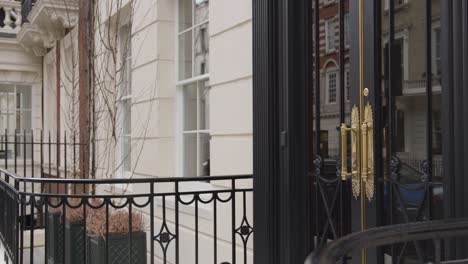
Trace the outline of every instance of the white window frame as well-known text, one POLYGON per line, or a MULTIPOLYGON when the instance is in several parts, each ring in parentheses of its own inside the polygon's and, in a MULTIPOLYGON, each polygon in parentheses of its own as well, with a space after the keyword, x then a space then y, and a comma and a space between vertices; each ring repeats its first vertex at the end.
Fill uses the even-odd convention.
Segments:
POLYGON ((120 83, 118 88, 117 101, 117 107, 118 123, 117 127, 118 135, 118 144, 116 152, 116 158, 118 167, 116 175, 120 178, 130 178, 133 172, 132 155, 132 128, 131 119, 133 102, 132 89, 132 35, 132 27, 130 22, 120 25, 117 31, 118 37, 118 47, 117 51, 118 57, 118 67, 122 68, 124 64, 122 60, 122 29, 128 30, 128 43, 126 49, 127 55, 125 59, 125 73, 122 71, 119 73, 118 80, 124 80, 122 74, 127 74, 125 83, 120 83), (125 114, 130 115, 130 118, 125 120, 130 120, 130 130, 130 134, 124 134, 125 129, 123 108, 122 106, 125 102, 130 104, 130 112, 125 114), (126 138, 128 141, 129 150, 125 150, 125 142, 126 138), (129 169, 125 165, 126 159, 130 159, 129 169), (122 94, 123 89, 126 89, 127 94, 123 95, 122 94))
POLYGON ((326 53, 331 53, 336 51, 336 19, 335 17, 332 17, 325 19, 325 47, 326 53), (330 35, 329 28, 330 24, 334 26, 334 31, 333 29, 332 35, 330 35), (333 39, 333 47, 330 47, 330 45, 329 38, 332 37, 333 39))
MULTIPOLYGON (((11 83, 3 83, 3 82, 0 84, 5 85, 12 86, 13 88, 13 92, 12 92, 15 98, 15 100, 13 103, 15 107, 13 111, 14 111, 14 116, 16 117, 19 111, 21 113, 20 115, 24 112, 29 111, 31 114, 31 129, 32 127, 32 106, 33 102, 32 85, 27 84, 11 83), (28 86, 30 91, 31 101, 31 108, 22 108, 24 107, 17 108, 16 101, 16 97, 18 93, 17 90, 18 86, 28 86)), ((15 129, 9 129, 9 133, 10 133, 15 130, 17 130, 19 134, 20 133, 25 129, 17 129, 15 126, 15 129)), ((0 115, 5 115, 3 114, 4 110, 6 112, 11 111, 11 109, 4 109, 0 108, 0 115)), ((24 104, 22 101, 20 104, 22 107, 24 104)), ((0 135, 5 132, 4 131, 0 131, 0 135)), ((2 92, 0 92, 0 93, 4 93, 2 92)))
MULTIPOLYGON (((201 148, 199 134, 206 134, 210 137, 210 127, 202 128, 200 120, 202 110, 200 104, 199 98, 201 98, 200 91, 202 89, 200 85, 203 82, 208 82, 208 79, 204 78, 206 79, 201 79, 194 82, 189 82, 184 85, 180 85, 178 88, 178 103, 177 112, 179 113, 177 118, 178 120, 179 133, 178 140, 180 143, 178 150, 179 155, 178 156, 179 164, 177 172, 177 176, 184 177, 195 177, 202 176, 198 173, 201 171, 200 164, 200 158, 199 153, 201 148), (196 101, 196 106, 197 110, 196 117, 196 128, 189 130, 185 130, 184 125, 185 121, 184 112, 184 89, 189 85, 195 85, 196 92, 197 96, 196 101), (195 133, 196 137, 196 166, 197 175, 185 175, 185 169, 186 163, 184 155, 184 135, 190 135, 195 133)), ((208 84, 204 89, 208 91, 208 97, 209 97, 210 86, 208 84)), ((209 113, 205 113, 205 119, 208 118, 209 120, 209 113)), ((207 99, 206 99, 209 105, 209 98, 207 99)))
MULTIPOLYGON (((409 33, 408 29, 404 29, 400 31, 395 33, 395 35, 394 39, 397 40, 402 39, 403 41, 403 61, 404 65, 403 78, 403 82, 409 80, 409 44, 410 42, 409 37, 409 33)), ((388 35, 382 39, 382 49, 384 49, 386 45, 387 43, 388 45, 388 35)))
MULTIPOLYGON (((194 6, 196 1, 200 1, 200 5, 202 3, 208 2, 209 6, 209 0, 192 0, 193 4, 192 9, 192 22, 190 27, 180 30, 179 25, 179 0, 175 0, 177 8, 176 9, 176 24, 175 26, 177 34, 176 35, 176 49, 177 53, 176 74, 176 78, 179 82, 183 82, 187 80, 193 79, 197 79, 198 77, 207 75, 210 73, 202 74, 196 74, 196 53, 195 36, 195 32, 197 28, 201 28, 206 26, 208 29, 206 33, 208 36, 208 41, 210 39, 209 34, 209 14, 207 19, 202 21, 196 24, 195 21, 195 10, 194 6), (180 73, 180 61, 179 46, 180 48, 179 41, 180 37, 189 32, 191 32, 191 38, 192 42, 191 49, 191 75, 186 78, 181 78, 180 73)), ((209 55, 209 41, 208 44, 208 57, 209 55)), ((208 61, 209 64, 209 58, 208 61)))
MULTIPOLYGON (((34 118, 32 108, 33 110, 34 98, 33 89, 33 85, 28 83, 19 83, 5 82, 1 82, 0 84, 4 85, 13 86, 14 104, 14 108, 13 113, 14 119, 15 121, 19 111, 21 116, 25 112, 29 111, 31 120, 29 124, 31 128, 26 130, 26 135, 30 137, 30 134, 27 133, 33 131, 33 122, 34 118), (31 108, 24 108, 24 103, 22 102, 20 103, 21 107, 17 109, 16 101, 18 92, 17 90, 18 86, 24 86, 29 88, 30 92, 31 102, 31 108)), ((8 128, 8 135, 9 145, 15 143, 10 137, 14 135, 16 130, 16 135, 23 140, 25 130, 24 128, 18 129, 16 127, 13 129, 8 128)), ((9 109, 4 109, 0 108, 0 115, 4 115, 3 112, 9 112, 13 110, 9 109)), ((22 147, 18 151, 19 155, 21 155, 17 157, 23 157, 23 149, 22 147)), ((0 131, 0 136, 4 136, 5 132, 4 130, 0 131)), ((5 146, 0 146, 2 150, 5 146)), ((12 157, 7 159, 10 160, 15 157, 12 157)), ((27 156, 26 158, 28 159, 32 158, 27 156)))
POLYGON ((326 102, 329 104, 336 104, 338 100, 338 96, 339 78, 339 70, 338 72, 335 68, 334 70, 330 70, 326 72, 325 76, 326 80, 326 102), (330 100, 330 77, 333 73, 335 76, 335 99, 332 103, 330 100))
MULTIPOLYGON (((177 88, 176 111, 177 115, 176 129, 177 133, 176 140, 176 162, 175 175, 178 177, 190 176, 194 177, 198 175, 184 175, 185 168, 184 153, 184 135, 187 131, 184 131, 184 87, 191 84, 197 84, 197 94, 198 92, 198 83, 203 82, 209 82, 210 77, 209 68, 207 73, 200 75, 196 75, 195 68, 195 28, 199 28, 204 25, 206 25, 208 29, 206 33, 209 39, 209 18, 195 25, 195 8, 192 8, 192 26, 182 30, 179 29, 179 1, 176 1, 176 7, 175 11, 176 15, 176 20, 175 27, 177 32, 176 37, 177 62, 175 67, 176 69, 177 88), (191 77, 184 79, 180 75, 180 62, 179 45, 180 47, 179 38, 180 36, 190 31, 192 32, 192 72, 191 77)), ((210 188, 211 184, 203 182, 199 182, 193 183, 193 182, 184 187, 184 188, 193 190, 193 188, 198 189, 205 189, 210 188)), ((211 137, 210 129, 198 130, 198 123, 196 133, 206 133, 211 137)), ((198 155, 199 140, 197 137, 197 166, 199 166, 198 155)), ((209 49, 210 43, 208 40, 208 55, 209 57, 209 49)), ((199 113, 197 113, 197 124, 199 121, 199 113)), ((206 113, 205 118, 209 118, 209 113, 206 113)), ((194 5, 198 0, 193 0, 194 5)), ((210 89, 209 85, 204 89, 210 89)), ((200 0, 200 1, 207 2, 207 0, 200 0)), ((197 104, 199 103, 197 99, 197 104)), ((197 172, 199 171, 197 167, 197 172)))
POLYGON ((323 4, 326 5, 330 5, 336 2, 336 0, 323 0, 323 4))

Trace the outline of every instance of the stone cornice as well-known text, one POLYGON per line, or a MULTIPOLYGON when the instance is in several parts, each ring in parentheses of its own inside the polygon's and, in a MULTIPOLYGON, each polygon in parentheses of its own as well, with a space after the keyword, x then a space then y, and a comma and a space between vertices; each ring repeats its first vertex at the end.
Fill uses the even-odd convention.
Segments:
POLYGON ((18 34, 17 39, 21 46, 28 51, 32 51, 37 56, 44 56, 47 50, 55 46, 57 40, 61 40, 65 35, 66 29, 70 29, 74 27, 78 24, 78 12, 79 6, 78 0, 40 0, 37 1, 28 17, 29 23, 24 23, 18 34))

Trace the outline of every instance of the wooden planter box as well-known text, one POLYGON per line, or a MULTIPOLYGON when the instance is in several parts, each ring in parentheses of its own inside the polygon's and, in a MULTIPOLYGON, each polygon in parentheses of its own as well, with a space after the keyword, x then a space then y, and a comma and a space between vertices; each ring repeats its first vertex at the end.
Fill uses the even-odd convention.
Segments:
POLYGON ((83 224, 79 222, 70 223, 66 222, 64 230, 64 226, 62 216, 60 213, 49 213, 48 218, 48 224, 46 232, 47 234, 47 256, 48 264, 81 264, 84 260, 84 244, 86 235, 83 231, 83 224), (65 247, 65 258, 63 255, 64 245, 65 247), (64 236, 65 231, 65 241, 63 240, 64 236))
POLYGON ((132 248, 132 255, 130 258, 129 241, 129 235, 110 235, 108 243, 109 243, 109 261, 106 260, 106 240, 100 236, 88 236, 87 264, 100 264, 104 263, 117 264, 147 264, 146 232, 139 232, 137 233, 133 233, 132 240, 133 245, 132 248))
POLYGON ((65 226, 66 226, 65 231, 66 235, 65 244, 66 253, 65 254, 65 263, 70 264, 80 264, 84 263, 84 256, 85 250, 84 250, 86 235, 82 222, 67 222, 65 226))
POLYGON ((47 221, 48 221, 46 230, 47 260, 48 264, 64 264, 63 249, 64 243, 63 239, 64 227, 61 217, 61 213, 49 213, 47 217, 48 217, 47 221))

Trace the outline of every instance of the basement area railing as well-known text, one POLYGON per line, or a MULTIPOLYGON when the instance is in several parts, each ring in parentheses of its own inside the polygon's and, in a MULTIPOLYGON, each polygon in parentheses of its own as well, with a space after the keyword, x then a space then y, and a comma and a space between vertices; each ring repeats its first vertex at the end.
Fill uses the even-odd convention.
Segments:
POLYGON ((134 264, 159 263, 252 263, 253 254, 252 183, 252 175, 197 177, 114 179, 102 179, 25 178, 0 168, 0 245, 0 251, 5 252, 6 263, 130 263, 134 264))
MULTIPOLYGON (((468 236, 468 219, 451 219, 449 220, 440 220, 436 221, 420 222, 371 228, 362 232, 353 233, 332 242, 322 248, 311 253, 306 260, 304 264, 331 264, 340 263, 339 260, 347 260, 351 253, 355 252, 359 252, 363 249, 394 245, 400 243, 406 246, 413 243, 417 249, 425 248, 427 253, 429 250, 434 259, 412 262, 407 263, 437 263, 468 263, 468 258, 458 259, 444 260, 444 252, 444 248, 451 248, 444 243, 454 243, 454 238, 459 238, 468 236)), ((406 263, 400 256, 394 256, 392 260, 387 263, 406 263)))
MULTIPOLYGON (((22 177, 39 178, 84 178, 80 174, 80 148, 89 148, 89 144, 79 143, 78 133, 72 133, 64 131, 60 134, 48 132, 29 130, 20 130, 10 131, 6 130, 0 133, 0 167, 10 172, 22 177)), ((93 166, 93 159, 90 155, 87 160, 93 166)), ((91 178, 95 178, 93 169, 90 173, 91 178)))

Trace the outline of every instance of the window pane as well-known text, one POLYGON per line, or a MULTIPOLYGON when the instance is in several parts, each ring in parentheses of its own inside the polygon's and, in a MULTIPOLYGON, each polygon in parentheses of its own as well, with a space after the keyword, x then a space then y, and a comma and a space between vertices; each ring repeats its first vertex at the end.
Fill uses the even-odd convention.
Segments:
POLYGON ((119 53, 120 58, 119 58, 121 66, 119 70, 120 78, 120 96, 123 97, 128 95, 132 92, 130 91, 131 87, 130 83, 131 81, 131 30, 129 25, 125 25, 120 28, 119 33, 119 50, 118 55, 119 53))
POLYGON ((440 32, 440 28, 438 28, 434 30, 434 34, 433 39, 434 37, 433 53, 434 58, 433 75, 438 76, 442 75, 441 74, 441 53, 440 32))
POLYGON ((199 85, 199 98, 200 96, 199 103, 199 108, 200 106, 199 113, 200 113, 199 120, 199 130, 205 130, 209 129, 209 89, 207 86, 208 81, 201 81, 199 85))
POLYGON ((192 53, 192 32, 191 30, 179 36, 179 78, 180 80, 187 79, 192 77, 192 62, 193 58, 192 53))
POLYGON ((197 87, 196 83, 194 83, 183 87, 183 99, 184 127, 184 131, 192 131, 197 130, 197 87))
POLYGON ((14 97, 13 98, 13 100, 12 101, 9 97, 14 95, 14 85, 0 84, 0 109, 4 110, 7 109, 14 109, 16 108, 15 105, 14 97))
POLYGON ((199 136, 200 143, 199 148, 198 154, 199 156, 199 163, 200 161, 199 168, 199 172, 197 176, 210 176, 210 138, 209 134, 205 133, 200 133, 199 136))
POLYGON ((29 131, 27 130, 31 130, 31 120, 32 115, 30 110, 25 110, 27 111, 17 111, 17 116, 18 124, 17 128, 21 130, 21 132, 22 134, 24 130, 29 131))
POLYGON ((335 49, 335 33, 336 28, 335 23, 335 19, 333 18, 326 20, 326 50, 327 52, 336 50, 335 49))
POLYGON ((179 0, 179 32, 189 28, 192 27, 192 6, 193 0, 179 0))
POLYGON ((131 137, 129 136, 124 136, 123 139, 123 146, 122 144, 123 151, 121 152, 122 154, 122 169, 127 172, 132 170, 131 165, 131 137))
POLYGON ((344 20, 344 27, 345 33, 344 31, 345 41, 345 45, 348 46, 349 46, 349 40, 350 42, 349 35, 349 14, 346 14, 344 20))
POLYGON ((333 103, 336 102, 337 96, 336 91, 337 93, 337 74, 335 73, 329 73, 328 76, 328 98, 329 103, 333 103))
POLYGON ((196 76, 205 74, 209 72, 209 40, 208 23, 206 23, 196 28, 194 32, 195 40, 194 46, 195 53, 195 72, 196 76))
POLYGON ((188 134, 184 134, 183 143, 184 147, 183 151, 184 155, 183 157, 184 161, 184 176, 193 176, 191 177, 197 176, 197 146, 196 133, 192 133, 188 134))
POLYGON ((122 101, 122 118, 123 126, 122 124, 123 131, 123 135, 130 135, 131 133, 131 100, 129 99, 127 99, 122 101))
POLYGON ((0 93, 0 110, 4 110, 3 111, 10 109, 8 107, 8 93, 2 93, 4 92, 0 93))
POLYGON ((17 88, 17 95, 19 103, 18 108, 21 109, 29 109, 33 108, 31 106, 32 101, 31 96, 31 88, 30 86, 26 86, 18 85, 17 88))
POLYGON ((1 112, 0 119, 0 134, 4 134, 6 128, 7 129, 8 129, 10 133, 14 132, 15 128, 16 130, 15 123, 15 112, 13 111, 6 111, 2 110, 1 112))
POLYGON ((195 16, 195 25, 197 25, 209 19, 209 1, 207 0, 195 0, 195 8, 194 12, 195 16))

